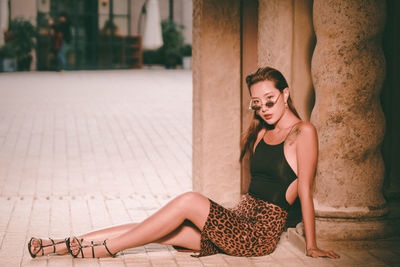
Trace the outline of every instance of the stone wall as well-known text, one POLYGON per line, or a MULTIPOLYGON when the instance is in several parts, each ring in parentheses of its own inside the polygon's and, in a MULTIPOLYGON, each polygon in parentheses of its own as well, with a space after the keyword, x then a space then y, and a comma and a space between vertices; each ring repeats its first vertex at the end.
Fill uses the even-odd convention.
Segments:
POLYGON ((18 18, 23 18, 30 21, 33 25, 36 25, 36 16, 37 14, 36 1, 16 0, 11 0, 10 3, 11 6, 10 11, 10 15, 11 19, 18 18))
MULTIPOLYGON (((241 21, 242 47, 241 59, 242 63, 242 86, 241 105, 242 103, 241 112, 241 132, 243 132, 247 129, 252 118, 253 110, 249 110, 250 94, 245 80, 248 75, 256 70, 258 66, 258 24, 258 0, 247 0, 245 4, 242 4, 242 17, 241 21)), ((241 164, 241 194, 247 193, 250 180, 250 168, 248 158, 245 158, 241 164)))

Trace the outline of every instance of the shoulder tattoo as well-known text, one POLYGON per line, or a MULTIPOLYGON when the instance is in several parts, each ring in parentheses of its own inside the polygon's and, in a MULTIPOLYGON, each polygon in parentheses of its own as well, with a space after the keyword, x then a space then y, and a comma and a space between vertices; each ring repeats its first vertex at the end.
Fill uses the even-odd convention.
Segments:
POLYGON ((288 141, 289 145, 293 145, 297 139, 298 136, 300 135, 301 131, 300 127, 297 127, 296 125, 295 129, 293 129, 287 138, 287 143, 288 141))

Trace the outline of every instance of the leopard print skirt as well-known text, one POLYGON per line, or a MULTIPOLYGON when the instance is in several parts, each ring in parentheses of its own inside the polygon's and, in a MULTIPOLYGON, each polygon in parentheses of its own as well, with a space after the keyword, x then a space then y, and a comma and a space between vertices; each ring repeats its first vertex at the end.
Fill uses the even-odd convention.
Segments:
POLYGON ((278 206, 247 194, 246 194, 237 206, 232 209, 227 209, 216 203, 211 200, 210 211, 203 229, 201 232, 201 248, 200 253, 194 257, 206 256, 218 253, 223 253, 235 256, 261 256, 269 254, 274 251, 284 229, 287 216, 287 212, 278 206))

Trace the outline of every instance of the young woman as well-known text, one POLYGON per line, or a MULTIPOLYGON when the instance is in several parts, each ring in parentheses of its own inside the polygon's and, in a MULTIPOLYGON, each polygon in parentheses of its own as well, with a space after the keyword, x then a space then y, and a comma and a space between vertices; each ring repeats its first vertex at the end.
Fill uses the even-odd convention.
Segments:
POLYGON ((46 255, 50 253, 64 254, 68 252, 74 257, 102 257, 113 256, 122 250, 151 243, 168 244, 198 251, 198 256, 212 255, 219 252, 237 256, 260 256, 269 254, 274 250, 285 227, 289 208, 299 195, 304 224, 308 256, 316 257, 323 256, 333 258, 339 257, 333 252, 319 249, 316 244, 314 210, 312 196, 312 185, 317 162, 318 146, 316 130, 311 123, 301 121, 291 101, 288 85, 282 74, 273 68, 259 68, 254 74, 249 75, 246 79, 251 96, 250 109, 254 110, 254 116, 248 129, 243 136, 241 144, 241 161, 245 158, 250 160, 251 181, 248 192, 234 209, 226 209, 201 194, 190 192, 178 196, 157 212, 142 222, 116 226, 91 232, 78 237, 72 237, 62 240, 32 238, 27 247, 32 257, 46 255))

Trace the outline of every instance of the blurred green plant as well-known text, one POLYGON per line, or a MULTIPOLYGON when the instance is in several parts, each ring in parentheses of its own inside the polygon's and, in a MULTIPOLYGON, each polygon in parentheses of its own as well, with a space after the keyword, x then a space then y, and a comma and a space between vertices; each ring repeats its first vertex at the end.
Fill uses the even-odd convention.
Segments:
POLYGON ((157 65, 164 64, 163 59, 160 54, 159 49, 157 50, 144 50, 143 53, 143 63, 147 65, 157 65))
POLYGON ((161 25, 162 27, 163 46, 159 49, 160 55, 162 58, 164 63, 167 68, 173 68, 182 63, 182 50, 184 43, 184 38, 182 33, 183 25, 178 25, 174 22, 169 20, 164 20, 161 25))
POLYGON ((192 55, 192 46, 189 44, 187 44, 183 46, 182 51, 182 56, 185 57, 191 57, 192 55))
POLYGON ((190 44, 184 45, 184 38, 182 33, 183 25, 178 25, 174 22, 169 20, 165 20, 161 22, 162 30, 163 46, 157 50, 147 50, 143 51, 143 63, 149 65, 160 64, 164 65, 168 68, 174 68, 178 65, 182 64, 182 60, 183 56, 191 56, 192 51, 192 47, 190 44))
POLYGON ((12 57, 16 57, 17 60, 18 70, 29 70, 32 59, 31 52, 35 47, 36 29, 29 20, 19 19, 14 19, 10 21, 8 29, 4 34, 5 40, 5 44, 1 48, 3 54, 12 57))
POLYGON ((14 48, 8 43, 6 43, 0 47, 0 59, 13 58, 17 57, 16 56, 16 52, 14 48))

